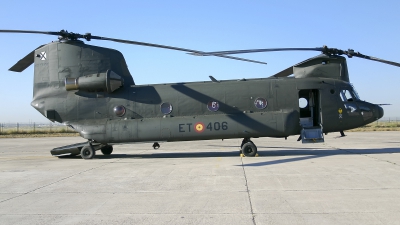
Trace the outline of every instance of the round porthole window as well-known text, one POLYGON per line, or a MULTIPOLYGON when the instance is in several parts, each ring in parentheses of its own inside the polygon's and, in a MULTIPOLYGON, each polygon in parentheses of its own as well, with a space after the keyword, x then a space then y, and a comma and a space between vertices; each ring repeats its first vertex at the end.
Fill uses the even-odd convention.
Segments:
POLYGON ((307 99, 303 98, 299 98, 299 107, 301 108, 305 108, 308 104, 308 103, 307 99))
POLYGON ((125 107, 121 105, 114 107, 113 112, 114 110, 115 115, 121 117, 124 115, 125 115, 126 111, 125 107))
POLYGON ((208 110, 213 111, 211 112, 215 112, 218 111, 219 107, 219 105, 218 101, 211 101, 209 102, 208 102, 207 106, 208 110))
POLYGON ((161 111, 164 115, 170 114, 171 113, 173 109, 171 104, 166 102, 164 103, 162 103, 160 107, 161 111))
POLYGON ((267 107, 267 100, 263 98, 258 97, 254 102, 255 107, 259 109, 263 109, 267 107))

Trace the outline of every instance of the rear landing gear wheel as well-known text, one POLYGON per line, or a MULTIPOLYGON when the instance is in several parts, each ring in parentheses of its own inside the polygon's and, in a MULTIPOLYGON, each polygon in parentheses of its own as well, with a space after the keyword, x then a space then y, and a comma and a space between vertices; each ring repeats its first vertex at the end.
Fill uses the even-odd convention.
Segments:
POLYGON ((82 148, 80 153, 82 158, 86 160, 87 159, 92 159, 94 157, 95 153, 95 151, 92 145, 90 144, 88 145, 87 145, 82 148))
POLYGON ((243 145, 241 150, 243 155, 247 157, 255 157, 257 154, 257 149, 256 145, 252 142, 248 142, 243 145))
POLYGON ((113 146, 109 145, 107 145, 101 148, 101 153, 102 151, 103 155, 110 155, 113 151, 113 146))

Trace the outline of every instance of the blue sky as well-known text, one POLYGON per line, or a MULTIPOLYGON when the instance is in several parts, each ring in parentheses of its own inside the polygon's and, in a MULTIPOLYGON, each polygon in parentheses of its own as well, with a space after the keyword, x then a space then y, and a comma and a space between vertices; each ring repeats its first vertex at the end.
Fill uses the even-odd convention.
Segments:
MULTIPOLYGON (((398 25, 400 18, 400 1, 394 1, 258 1, 126 1, 79 1, 57 2, 45 1, 5 1, 0 9, 0 29, 15 29, 49 31, 58 31, 62 29, 78 33, 90 32, 94 35, 154 43, 204 51, 211 51, 262 48, 297 47, 319 47, 323 45, 343 49, 351 48, 364 54, 393 61, 400 62, 399 30, 398 25)), ((267 61, 269 65, 261 65, 214 57, 195 57, 182 52, 102 41, 91 41, 90 44, 117 49, 123 53, 131 73, 137 84, 184 82, 208 80, 210 74, 220 80, 229 79, 267 77, 301 61, 319 54, 318 52, 284 52, 245 54, 238 56, 256 60, 267 61)), ((4 34, 0 35, 0 43, 3 54, 0 61, 0 122, 43 122, 47 120, 29 105, 32 97, 33 65, 22 73, 9 72, 8 69, 29 52, 40 45, 56 40, 55 36, 28 34, 4 34)), ((374 103, 391 103, 391 106, 385 106, 385 117, 400 117, 400 68, 362 59, 354 58, 348 60, 350 80, 355 86, 362 99, 374 103)))

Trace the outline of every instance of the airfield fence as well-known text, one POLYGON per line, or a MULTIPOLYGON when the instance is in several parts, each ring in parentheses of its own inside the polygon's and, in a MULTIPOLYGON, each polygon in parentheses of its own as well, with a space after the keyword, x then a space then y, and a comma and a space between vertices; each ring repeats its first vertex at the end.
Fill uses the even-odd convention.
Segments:
POLYGON ((62 124, 54 123, 46 123, 40 122, 42 123, 30 122, 26 123, 20 122, 22 123, 16 122, 18 123, 0 123, 0 135, 9 134, 34 134, 55 133, 76 133, 73 129, 69 127, 62 124))
MULTIPOLYGON (((61 133, 77 133, 73 129, 69 127, 62 124, 56 123, 30 122, 26 123, 20 122, 22 123, 0 123, 0 135, 9 134, 26 134, 61 133)), ((400 127, 400 117, 384 117, 370 124, 370 125, 374 125, 379 126, 387 124, 396 125, 396 127, 400 127)))
POLYGON ((387 123, 387 122, 389 123, 393 123, 400 124, 400 117, 384 117, 375 122, 373 123, 377 123, 377 124, 381 122, 383 123, 383 122, 387 123))

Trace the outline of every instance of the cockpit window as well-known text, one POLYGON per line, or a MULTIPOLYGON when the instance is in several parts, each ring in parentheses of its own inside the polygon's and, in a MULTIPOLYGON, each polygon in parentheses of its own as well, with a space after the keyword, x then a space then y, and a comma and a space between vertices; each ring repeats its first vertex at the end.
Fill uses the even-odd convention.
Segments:
POLYGON ((354 90, 341 90, 340 92, 340 96, 343 102, 351 101, 360 100, 358 95, 356 91, 354 90))
POLYGON ((357 104, 358 103, 354 102, 359 100, 357 93, 352 89, 348 90, 344 89, 340 91, 340 96, 344 104, 344 106, 348 114, 348 115, 353 116, 359 115, 359 112, 357 104))
POLYGON ((352 96, 350 91, 348 90, 341 90, 340 92, 340 96, 343 102, 352 101, 353 101, 353 96, 352 96))

